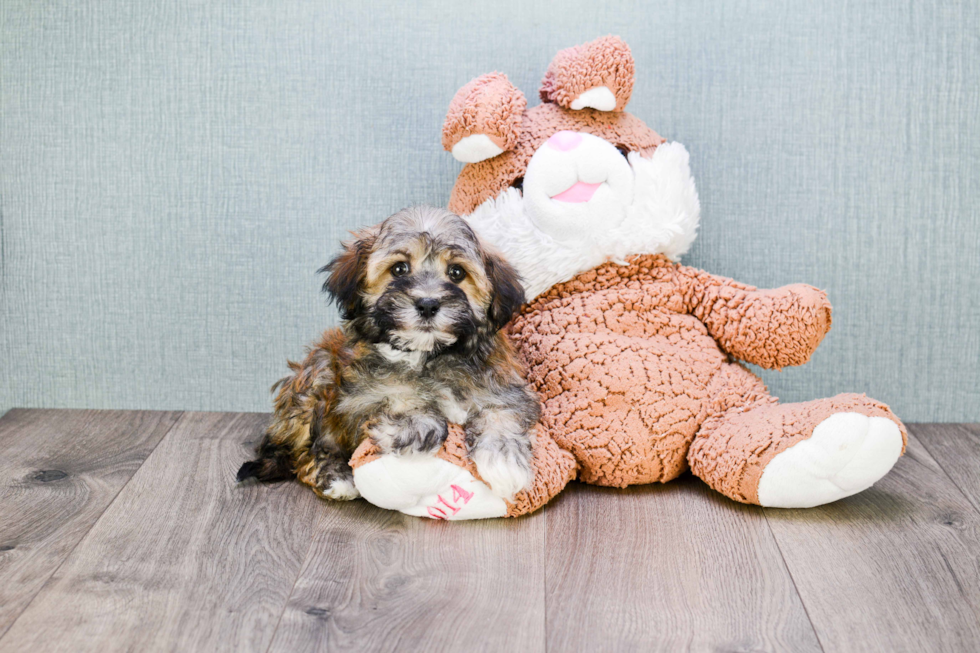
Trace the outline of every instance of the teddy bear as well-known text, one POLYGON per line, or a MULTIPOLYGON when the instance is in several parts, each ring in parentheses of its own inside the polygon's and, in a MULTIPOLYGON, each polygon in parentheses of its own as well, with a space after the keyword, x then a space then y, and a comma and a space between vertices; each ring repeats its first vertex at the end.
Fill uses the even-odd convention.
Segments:
POLYGON ((534 477, 531 486, 516 494, 513 499, 507 500, 495 494, 479 475, 476 465, 468 458, 463 426, 450 423, 446 440, 435 456, 422 455, 406 456, 383 454, 370 440, 366 440, 358 447, 350 461, 355 485, 362 497, 377 506, 415 516, 451 521, 500 517, 515 517, 534 512, 559 493, 578 473, 578 463, 571 453, 559 447, 549 435, 538 428, 532 439, 532 466, 534 477))
POLYGON ((442 146, 464 165, 452 190, 448 208, 466 219, 481 237, 501 251, 522 276, 528 301, 508 329, 543 406, 534 449, 535 484, 509 504, 490 493, 467 458, 457 427, 435 460, 385 460, 367 442, 354 456, 355 482, 364 497, 378 505, 438 519, 514 516, 533 511, 558 493, 569 480, 614 487, 670 481, 689 470, 715 490, 735 501, 769 507, 802 508, 829 503, 862 491, 885 475, 904 452, 908 432, 886 404, 857 393, 797 403, 779 403, 745 363, 772 370, 806 363, 831 327, 831 307, 824 292, 802 283, 764 290, 678 263, 697 235, 700 203, 684 145, 666 140, 625 109, 633 90, 635 67, 628 45, 612 35, 557 53, 539 88, 542 103, 528 110, 525 96, 501 73, 484 74, 462 87, 451 101, 442 132, 442 146))

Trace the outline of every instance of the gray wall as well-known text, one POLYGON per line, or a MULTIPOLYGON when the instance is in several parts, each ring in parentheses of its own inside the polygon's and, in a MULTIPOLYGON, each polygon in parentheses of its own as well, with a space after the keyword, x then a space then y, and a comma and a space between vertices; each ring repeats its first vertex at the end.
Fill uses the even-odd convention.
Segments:
POLYGON ((907 420, 980 420, 980 13, 976 2, 692 2, 685 0, 623 4, 579 0, 548 6, 525 2, 406 3, 365 0, 333 4, 295 0, 200 1, 3 0, 0 5, 0 225, 2 268, 0 411, 15 406, 268 410, 268 387, 319 331, 337 321, 319 293, 315 269, 326 261, 347 229, 379 220, 409 202, 445 203, 459 165, 439 146, 441 120, 455 89, 483 71, 504 70, 534 103, 538 82, 556 50, 612 32, 629 42, 637 62, 637 82, 630 109, 663 135, 688 145, 703 205, 702 235, 685 262, 764 287, 800 281, 826 288, 835 306, 834 328, 808 366, 764 375, 774 393, 789 401, 859 390, 885 401, 907 420))

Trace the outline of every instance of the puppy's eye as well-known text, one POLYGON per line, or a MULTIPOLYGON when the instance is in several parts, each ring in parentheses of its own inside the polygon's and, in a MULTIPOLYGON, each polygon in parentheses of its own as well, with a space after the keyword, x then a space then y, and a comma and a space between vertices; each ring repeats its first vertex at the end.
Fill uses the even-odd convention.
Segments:
POLYGON ((627 158, 627 156, 630 151, 626 146, 622 145, 617 145, 616 148, 624 158, 627 158))
POLYGON ((410 272, 410 264, 404 261, 399 261, 394 264, 390 269, 390 273, 395 277, 400 277, 405 275, 410 272))
POLYGON ((522 176, 517 178, 512 181, 510 186, 519 190, 523 191, 524 176, 522 176))
POLYGON ((447 275, 453 283, 460 283, 466 276, 466 272, 464 268, 457 264, 452 264, 447 271, 447 275))

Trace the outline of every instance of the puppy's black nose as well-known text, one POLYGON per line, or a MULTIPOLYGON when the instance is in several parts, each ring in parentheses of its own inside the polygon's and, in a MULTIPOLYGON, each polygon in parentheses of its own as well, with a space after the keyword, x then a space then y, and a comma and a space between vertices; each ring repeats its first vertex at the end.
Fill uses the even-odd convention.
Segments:
POLYGON ((420 316, 427 319, 436 315, 440 307, 440 303, 438 300, 431 298, 423 298, 421 299, 417 299, 415 303, 416 308, 420 316))

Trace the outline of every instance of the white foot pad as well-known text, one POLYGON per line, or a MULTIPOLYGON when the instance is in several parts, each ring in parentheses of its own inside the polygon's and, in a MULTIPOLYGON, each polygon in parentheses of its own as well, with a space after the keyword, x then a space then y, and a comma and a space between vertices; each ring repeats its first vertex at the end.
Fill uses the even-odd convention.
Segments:
POLYGON ((758 495, 760 505, 768 507, 795 508, 808 508, 836 501, 867 489, 891 469, 901 454, 903 441, 899 428, 893 421, 882 417, 870 417, 857 413, 846 412, 832 415, 816 426, 811 437, 776 455, 765 468, 759 482, 758 495))
POLYGON ((481 519, 505 516, 508 508, 504 500, 493 494, 486 484, 478 480, 465 469, 430 455, 384 455, 353 470, 355 483, 362 496, 371 503, 382 508, 396 510, 409 515, 449 520, 481 519))

